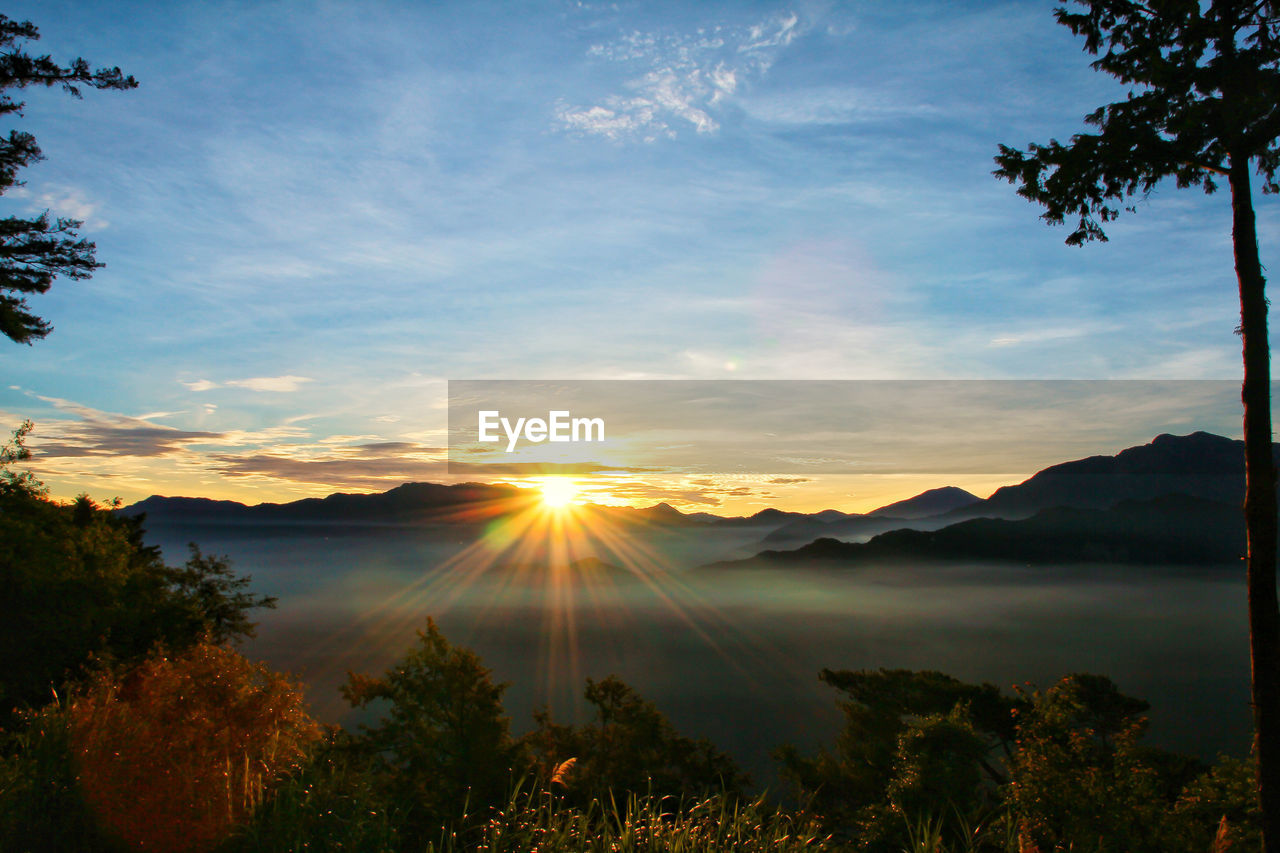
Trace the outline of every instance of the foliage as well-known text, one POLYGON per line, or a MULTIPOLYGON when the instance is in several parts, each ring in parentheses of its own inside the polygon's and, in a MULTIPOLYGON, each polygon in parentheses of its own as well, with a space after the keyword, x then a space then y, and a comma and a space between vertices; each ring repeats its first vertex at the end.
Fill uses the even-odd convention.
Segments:
MULTIPOLYGON (((253 608, 274 606, 274 599, 248 593, 249 578, 235 578, 224 559, 202 554, 193 544, 189 560, 180 568, 166 566, 158 549, 143 543, 142 518, 125 518, 83 496, 68 506, 46 498, 33 477, 13 474, 10 465, 0 486, 0 660, 0 721, 17 705, 42 705, 67 677, 77 675, 92 654, 112 656, 122 662, 137 660, 159 641, 179 650, 207 634, 217 643, 252 634, 248 613, 253 608)), ((25 427, 19 430, 5 459, 13 461, 23 458, 25 427)))
MULTIPOLYGON (((28 344, 52 331, 48 323, 31 313, 25 297, 46 292, 58 275, 73 279, 85 279, 104 264, 96 261, 94 244, 79 237, 76 231, 83 223, 69 218, 51 218, 47 210, 35 218, 7 217, 0 219, 0 331, 15 342, 28 344)), ((126 76, 117 68, 91 70, 87 62, 79 57, 66 66, 57 65, 48 55, 32 56, 25 52, 21 42, 38 40, 38 29, 29 22, 17 22, 0 15, 0 115, 21 114, 24 103, 13 99, 7 90, 38 86, 57 86, 78 99, 83 88, 126 90, 138 85, 132 76, 126 76)), ((0 137, 0 194, 21 183, 16 178, 18 170, 44 158, 32 134, 12 130, 7 137, 0 137)))
POLYGON ((119 848, 119 842, 104 833, 82 796, 77 770, 71 758, 70 737, 66 705, 54 702, 37 711, 23 713, 15 731, 0 734, 0 850, 29 851, 51 850, 101 853, 119 848))
POLYGON ((1183 849, 1190 851, 1221 850, 1256 850, 1261 848, 1260 817, 1255 787, 1256 771, 1253 762, 1222 756, 1209 771, 1192 780, 1181 793, 1173 811, 1172 822, 1183 849))
POLYGON ((627 793, 697 797, 714 790, 729 795, 740 794, 747 784, 747 777, 733 760, 704 739, 693 739, 680 735, 658 709, 613 675, 598 682, 587 678, 584 698, 595 708, 595 723, 577 727, 554 724, 545 710, 534 713, 537 728, 523 739, 544 774, 550 776, 553 769, 574 758, 570 771, 563 774, 563 783, 573 801, 580 804, 627 793))
POLYGON ((224 647, 205 642, 172 657, 159 650, 133 669, 103 667, 66 699, 23 714, 20 728, 5 736, 0 766, 0 836, 5 850, 109 851, 117 849, 208 850, 267 796, 274 785, 297 765, 318 729, 303 708, 300 694, 290 681, 224 647))
POLYGON ((409 838, 420 842, 430 836, 466 802, 475 810, 502 801, 511 784, 519 750, 511 737, 500 699, 507 685, 492 683, 491 675, 474 652, 451 645, 429 617, 425 631, 418 631, 418 644, 379 678, 353 674, 341 691, 353 707, 385 703, 385 714, 375 726, 361 725, 362 734, 355 742, 371 756, 393 803, 401 809, 409 838))
POLYGON ((268 799, 257 808, 249 821, 237 829, 232 837, 218 847, 219 853, 266 853, 302 850, 325 851, 350 850, 371 853, 398 850, 400 846, 397 825, 400 816, 389 803, 367 758, 352 747, 349 736, 341 730, 333 730, 313 747, 306 763, 299 772, 281 780, 268 799))
POLYGON ((1137 743, 1147 727, 1147 703, 1121 694, 1112 682, 1098 675, 1070 675, 1049 689, 1030 693, 1029 706, 1018 714, 1018 745, 1013 757, 1008 798, 1018 820, 1019 836, 1048 851, 1072 844, 1078 849, 1121 849, 1129 851, 1163 851, 1169 848, 1161 830, 1170 802, 1157 767, 1137 743))
POLYGON ((1207 193, 1216 190, 1218 176, 1227 175, 1232 162, 1255 158, 1267 190, 1278 191, 1275 175, 1280 156, 1280 17, 1271 2, 1171 0, 1150 5, 1129 0, 1074 0, 1079 12, 1057 9, 1057 20, 1085 39, 1086 51, 1099 56, 1092 66, 1131 87, 1125 100, 1100 107, 1084 119, 1098 132, 1077 134, 1067 143, 1029 144, 1027 153, 1001 144, 996 175, 1018 185, 1018 194, 1045 207, 1042 219, 1059 225, 1068 217, 1079 217, 1067 243, 1107 239, 1102 225, 1116 219, 1125 200, 1148 194, 1163 179, 1172 177, 1180 188, 1199 184, 1207 193))
POLYGON ((924 816, 940 809, 955 811, 976 824, 990 809, 996 786, 1006 780, 991 755, 1007 756, 1014 736, 1012 713, 1019 701, 1003 696, 993 684, 969 685, 939 672, 895 670, 823 671, 819 678, 844 693, 848 701, 840 703, 845 723, 833 748, 807 758, 788 746, 778 750, 784 776, 792 782, 801 798, 829 822, 869 847, 887 850, 908 842, 904 834, 924 816))
POLYGON ((780 751, 785 774, 828 829, 860 849, 883 851, 1123 850, 1198 853, 1209 848, 1225 816, 1227 841, 1257 841, 1258 815, 1241 763, 1228 760, 1207 771, 1198 762, 1141 745, 1147 703, 1127 696, 1104 676, 1071 674, 1047 690, 1004 695, 991 685, 965 684, 940 673, 893 670, 824 672, 821 678, 844 692, 845 725, 834 748, 806 758, 790 747, 780 751))
POLYGON ((438 848, 441 853, 470 850, 512 853, 527 851, 590 853, 638 853, 642 851, 680 851, 690 853, 725 851, 789 853, 833 849, 829 839, 810 815, 803 812, 790 813, 770 808, 763 798, 751 802, 734 795, 717 794, 695 799, 630 794, 621 799, 593 800, 583 808, 571 806, 550 790, 517 787, 504 806, 493 808, 483 821, 466 832, 445 834, 438 848))
POLYGON ((15 430, 12 439, 0 448, 0 494, 16 493, 42 497, 48 492, 29 470, 23 471, 15 470, 15 464, 28 460, 31 455, 29 450, 25 445, 25 438, 34 428, 31 420, 24 420, 22 424, 15 430))
POLYGON ((305 710, 301 693, 292 682, 230 649, 205 640, 174 656, 158 650, 136 667, 119 673, 104 670, 74 695, 69 707, 69 730, 72 753, 85 799, 102 824, 131 846, 169 850, 208 850, 260 804, 275 781, 298 767, 307 745, 318 736, 318 727, 305 710))

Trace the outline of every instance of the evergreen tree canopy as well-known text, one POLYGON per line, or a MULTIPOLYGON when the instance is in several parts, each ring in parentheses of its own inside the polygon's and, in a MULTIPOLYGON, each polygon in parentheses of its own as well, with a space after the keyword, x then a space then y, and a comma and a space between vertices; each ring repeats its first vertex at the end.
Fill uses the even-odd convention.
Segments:
MULTIPOLYGON (((77 236, 81 221, 59 217, 51 218, 48 210, 33 218, 11 216, 0 218, 0 332, 19 344, 47 336, 52 326, 29 310, 27 295, 45 293, 57 276, 83 280, 103 265, 95 259, 95 244, 77 236)), ((0 116, 21 115, 24 102, 13 99, 11 90, 32 86, 59 87, 78 99, 84 86, 99 89, 133 89, 139 84, 132 76, 125 76, 118 67, 93 69, 81 57, 62 67, 47 55, 32 56, 25 52, 21 43, 39 39, 38 29, 29 22, 16 22, 0 14, 0 116)), ((15 129, 0 139, 0 195, 23 183, 16 178, 20 169, 44 158, 33 135, 15 129)))

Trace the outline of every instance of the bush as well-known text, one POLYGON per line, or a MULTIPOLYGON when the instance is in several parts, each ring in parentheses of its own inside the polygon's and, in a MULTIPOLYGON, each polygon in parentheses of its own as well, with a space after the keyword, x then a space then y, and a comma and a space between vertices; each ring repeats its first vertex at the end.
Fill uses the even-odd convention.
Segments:
POLYGON ((308 745, 318 736, 318 727, 305 711, 299 690, 283 677, 225 647, 204 641, 175 656, 157 651, 123 675, 103 671, 73 697, 67 714, 70 749, 85 801, 104 827, 133 847, 166 850, 209 850, 255 809, 281 778, 298 768, 308 745))

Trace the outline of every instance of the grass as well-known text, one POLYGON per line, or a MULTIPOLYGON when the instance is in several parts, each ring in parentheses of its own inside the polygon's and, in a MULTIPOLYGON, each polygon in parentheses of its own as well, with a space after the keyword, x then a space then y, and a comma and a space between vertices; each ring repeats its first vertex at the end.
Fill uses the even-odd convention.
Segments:
POLYGON ((506 804, 469 828, 442 838, 439 844, 427 848, 433 853, 458 853, 473 850, 500 853, 535 850, 559 853, 636 853, 659 850, 674 853, 697 853, 715 851, 775 851, 779 853, 830 850, 831 841, 811 815, 778 811, 767 806, 763 798, 751 802, 719 794, 696 800, 631 794, 621 801, 611 799, 607 804, 595 799, 586 809, 566 807, 560 797, 546 789, 518 787, 506 804))
POLYGON ((298 850, 421 851, 428 853, 638 853, 657 850, 672 853, 709 853, 723 851, 786 853, 835 849, 830 837, 821 831, 814 816, 770 808, 762 798, 752 801, 723 795, 687 800, 635 794, 605 803, 595 799, 585 808, 569 806, 555 791, 525 782, 517 785, 505 803, 478 814, 464 814, 433 839, 407 839, 396 834, 395 817, 359 795, 366 781, 351 778, 343 768, 329 769, 327 779, 303 776, 282 786, 246 826, 219 851, 291 851, 298 850), (339 796, 333 793, 342 787, 348 792, 339 796))

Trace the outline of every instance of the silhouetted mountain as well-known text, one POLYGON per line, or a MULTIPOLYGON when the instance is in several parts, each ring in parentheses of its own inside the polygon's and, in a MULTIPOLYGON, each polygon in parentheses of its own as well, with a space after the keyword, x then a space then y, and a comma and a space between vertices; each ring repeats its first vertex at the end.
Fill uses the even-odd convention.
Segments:
POLYGON ((811 517, 820 521, 829 523, 835 521, 846 518, 854 517, 858 514, 848 513, 833 509, 827 509, 812 514, 811 517))
POLYGON ((981 502, 980 498, 958 487, 949 486, 929 490, 913 497, 878 508, 864 515, 842 513, 832 510, 801 517, 779 527, 763 538, 761 545, 776 547, 801 544, 825 537, 850 541, 863 541, 881 533, 901 528, 924 529, 937 529, 954 521, 935 518, 958 508, 981 502))
POLYGON ((882 516, 903 519, 916 519, 939 515, 981 502, 982 499, 961 488, 952 485, 939 488, 931 489, 913 497, 884 506, 867 513, 868 516, 882 516))
POLYGON ((866 540, 885 532, 904 528, 927 530, 937 529, 955 522, 936 517, 922 518, 905 518, 884 516, 856 515, 825 523, 810 517, 798 519, 773 530, 761 540, 761 546, 778 547, 794 546, 823 538, 830 538, 853 542, 866 540))
POLYGON ((950 520, 980 517, 1003 518, 1023 518, 1052 507, 1106 508, 1126 500, 1149 500, 1163 495, 1182 494, 1235 505, 1242 503, 1244 488, 1244 442, 1199 431, 1187 436, 1159 435, 1150 444, 1129 448, 1113 456, 1095 456, 1051 466, 1018 485, 1000 488, 987 499, 952 511, 945 516, 950 520))
POLYGON ((1187 564, 1238 563, 1245 550, 1244 516, 1238 506, 1184 495, 1168 495, 1147 501, 1124 501, 1104 510, 1063 507, 1043 510, 1028 518, 1016 520, 977 518, 932 531, 899 529, 879 535, 864 543, 848 543, 825 537, 793 551, 767 550, 747 560, 713 564, 720 567, 816 562, 856 565, 872 562, 977 560, 1028 563, 1098 562, 1148 564, 1187 564))
MULTIPOLYGON (((810 519, 814 517, 808 514, 767 508, 749 516, 720 516, 704 512, 692 513, 683 517, 686 519, 717 526, 740 527, 778 527, 792 522, 810 519)), ((834 510, 823 510, 819 515, 833 513, 845 515, 834 510)))
MULTIPOLYGON (((722 517, 706 513, 685 514, 663 502, 647 508, 581 507, 580 512, 625 524, 652 527, 723 527, 768 532, 763 544, 785 546, 825 538, 864 540, 904 527, 929 532, 971 518, 1023 519, 1050 508, 1106 509, 1122 501, 1145 501, 1168 495, 1180 494, 1237 506, 1243 496, 1243 443, 1201 432, 1186 436, 1159 435, 1150 444, 1127 449, 1113 456, 1096 456, 1048 467, 1019 485, 1004 487, 984 501, 954 486, 935 489, 862 515, 849 515, 833 509, 811 514, 765 509, 747 517, 722 517)), ((280 504, 245 505, 230 501, 154 496, 119 511, 132 516, 144 511, 152 523, 177 525, 193 523, 307 523, 373 525, 452 524, 464 529, 539 504, 540 492, 506 485, 409 483, 379 494, 337 494, 280 504)))
POLYGON ((409 483, 383 493, 369 494, 337 493, 324 498, 310 498, 282 504, 266 503, 249 506, 231 501, 218 501, 200 498, 153 496, 118 511, 131 517, 146 512, 148 521, 166 523, 211 522, 275 523, 324 522, 403 523, 477 521, 527 506, 541 499, 538 492, 506 485, 409 483))

